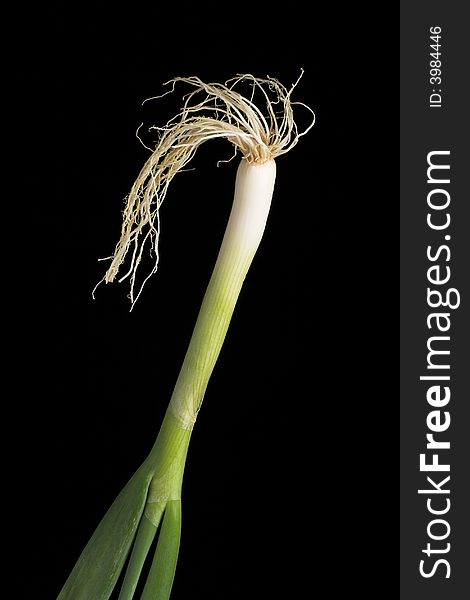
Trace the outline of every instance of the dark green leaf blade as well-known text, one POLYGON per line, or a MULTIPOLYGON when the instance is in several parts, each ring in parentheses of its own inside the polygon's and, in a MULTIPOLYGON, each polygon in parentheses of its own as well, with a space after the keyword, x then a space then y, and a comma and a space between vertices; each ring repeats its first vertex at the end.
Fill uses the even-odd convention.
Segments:
POLYGON ((113 503, 101 521, 82 553, 59 595, 57 600, 108 600, 119 576, 133 540, 142 515, 152 475, 150 468, 144 463, 129 481, 113 503))

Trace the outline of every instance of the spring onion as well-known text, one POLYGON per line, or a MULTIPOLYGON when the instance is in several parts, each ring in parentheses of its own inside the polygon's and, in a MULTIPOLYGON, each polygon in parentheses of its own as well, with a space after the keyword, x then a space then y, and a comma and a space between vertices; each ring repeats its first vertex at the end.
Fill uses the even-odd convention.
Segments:
POLYGON ((147 558, 159 530, 156 546, 140 600, 166 600, 170 597, 180 543, 182 478, 191 434, 210 378, 222 346, 245 277, 262 238, 270 208, 276 174, 276 158, 290 150, 313 125, 315 118, 303 132, 299 132, 293 118, 291 94, 298 81, 288 90, 274 78, 262 79, 243 74, 222 84, 207 84, 196 77, 176 78, 167 83, 171 93, 180 82, 194 88, 185 98, 181 111, 159 130, 159 141, 139 174, 127 198, 120 237, 103 280, 107 283, 114 281, 126 260, 129 266, 119 280, 130 279, 130 297, 133 307, 149 277, 157 270, 159 258, 160 208, 173 177, 185 167, 203 142, 220 137, 228 139, 242 155, 237 171, 233 204, 221 247, 171 399, 155 443, 148 456, 111 506, 83 551, 59 595, 57 600, 108 600, 127 561, 127 565, 118 600, 129 600, 133 598, 147 558), (154 259, 151 269, 139 286, 136 277, 145 251, 150 245, 154 259), (238 90, 241 83, 251 90, 249 97, 243 96, 238 90), (254 101, 255 93, 263 99, 264 111, 254 101))

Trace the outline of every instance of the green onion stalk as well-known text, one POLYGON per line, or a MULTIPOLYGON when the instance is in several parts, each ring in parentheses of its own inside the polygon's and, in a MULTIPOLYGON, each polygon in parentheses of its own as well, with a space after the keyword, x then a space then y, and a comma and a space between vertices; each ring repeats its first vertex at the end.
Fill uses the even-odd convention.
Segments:
POLYGON ((172 178, 185 167, 201 143, 219 137, 229 139, 242 156, 236 175, 233 205, 216 263, 201 305, 193 333, 170 401, 155 443, 149 454, 106 513, 79 558, 59 595, 57 600, 108 600, 127 562, 118 600, 130 600, 134 597, 145 563, 158 532, 156 547, 141 595, 141 600, 166 600, 170 597, 180 544, 182 480, 191 434, 209 381, 226 335, 243 283, 263 235, 270 208, 276 176, 276 158, 290 150, 313 125, 315 118, 303 132, 299 132, 294 121, 291 94, 298 81, 288 90, 274 78, 262 79, 244 74, 222 84, 206 84, 196 77, 176 78, 167 83, 173 92, 177 83, 183 83, 194 88, 185 98, 181 111, 163 127, 159 127, 159 141, 139 174, 127 198, 120 238, 103 281, 109 283, 115 280, 125 261, 129 263, 126 272, 118 280, 130 279, 130 300, 133 307, 149 277, 157 270, 159 255, 160 218, 159 211, 172 178), (136 291, 136 275, 144 252, 150 245, 155 259, 151 270, 136 291), (243 96, 238 90, 242 83, 250 89, 249 97, 243 96), (264 111, 254 101, 255 94, 263 100, 264 111))

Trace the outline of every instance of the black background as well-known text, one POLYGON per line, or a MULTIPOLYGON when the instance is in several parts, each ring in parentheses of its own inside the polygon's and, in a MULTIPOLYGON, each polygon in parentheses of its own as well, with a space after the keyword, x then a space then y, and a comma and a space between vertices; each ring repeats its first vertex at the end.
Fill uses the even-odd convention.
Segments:
MULTIPOLYGON (((28 462, 27 508, 34 497, 34 528, 26 533, 22 560, 31 565, 31 575, 18 583, 25 598, 55 598, 79 554, 107 507, 150 449, 177 376, 231 207, 236 161, 216 168, 216 160, 231 156, 231 146, 218 141, 201 148, 193 171, 177 176, 162 209, 161 263, 131 314, 126 283, 100 287, 93 302, 90 292, 106 268, 96 259, 110 255, 118 238, 123 200, 148 153, 134 136, 138 125, 164 124, 174 109, 170 99, 140 105, 145 98, 161 93, 163 82, 176 75, 197 75, 205 80, 222 81, 240 72, 275 76, 288 86, 305 70, 294 97, 315 110, 316 126, 289 154, 279 158, 276 188, 266 234, 248 277, 193 434, 184 482, 182 546, 172 598, 293 598, 313 595, 321 583, 334 595, 342 585, 371 598, 394 586, 396 534, 394 436, 396 364, 393 355, 397 335, 395 301, 397 292, 394 227, 397 212, 398 166, 397 57, 396 11, 381 7, 379 16, 366 5, 315 4, 310 12, 305 3, 253 6, 184 3, 112 6, 97 1, 91 9, 51 3, 21 27, 22 43, 15 46, 21 154, 32 182, 26 193, 28 235, 18 251, 23 265, 19 277, 24 287, 13 354, 19 368, 14 391, 28 462)), ((307 124, 306 112, 299 108, 299 124, 307 124)))

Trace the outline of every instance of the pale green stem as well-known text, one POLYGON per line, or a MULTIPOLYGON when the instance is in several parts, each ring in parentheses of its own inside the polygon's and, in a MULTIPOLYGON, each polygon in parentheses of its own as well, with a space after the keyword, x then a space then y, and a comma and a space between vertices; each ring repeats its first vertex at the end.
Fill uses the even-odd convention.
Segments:
POLYGON ((261 165, 251 165, 242 159, 237 174, 233 206, 213 273, 206 291, 191 340, 170 402, 168 410, 179 422, 183 429, 191 430, 204 396, 208 382, 220 352, 245 277, 261 240, 269 211, 275 180, 275 164, 273 160, 261 165))
POLYGON ((245 277, 261 240, 269 212, 274 185, 276 169, 274 159, 257 166, 242 160, 237 172, 233 205, 218 257, 202 303, 192 337, 157 440, 148 458, 154 474, 149 490, 145 514, 150 521, 157 524, 161 514, 158 505, 169 500, 179 500, 185 460, 191 432, 211 375, 222 346, 245 277))
POLYGON ((175 569, 179 545, 181 510, 181 487, 187 451, 193 426, 211 375, 226 335, 243 282, 261 240, 269 211, 275 180, 275 164, 273 160, 261 165, 250 165, 243 159, 237 172, 233 206, 213 273, 203 300, 192 337, 163 422, 155 444, 146 461, 152 475, 144 513, 122 588, 120 600, 132 599, 147 553, 163 514, 163 523, 155 555, 142 597, 165 600, 169 597, 175 569))

